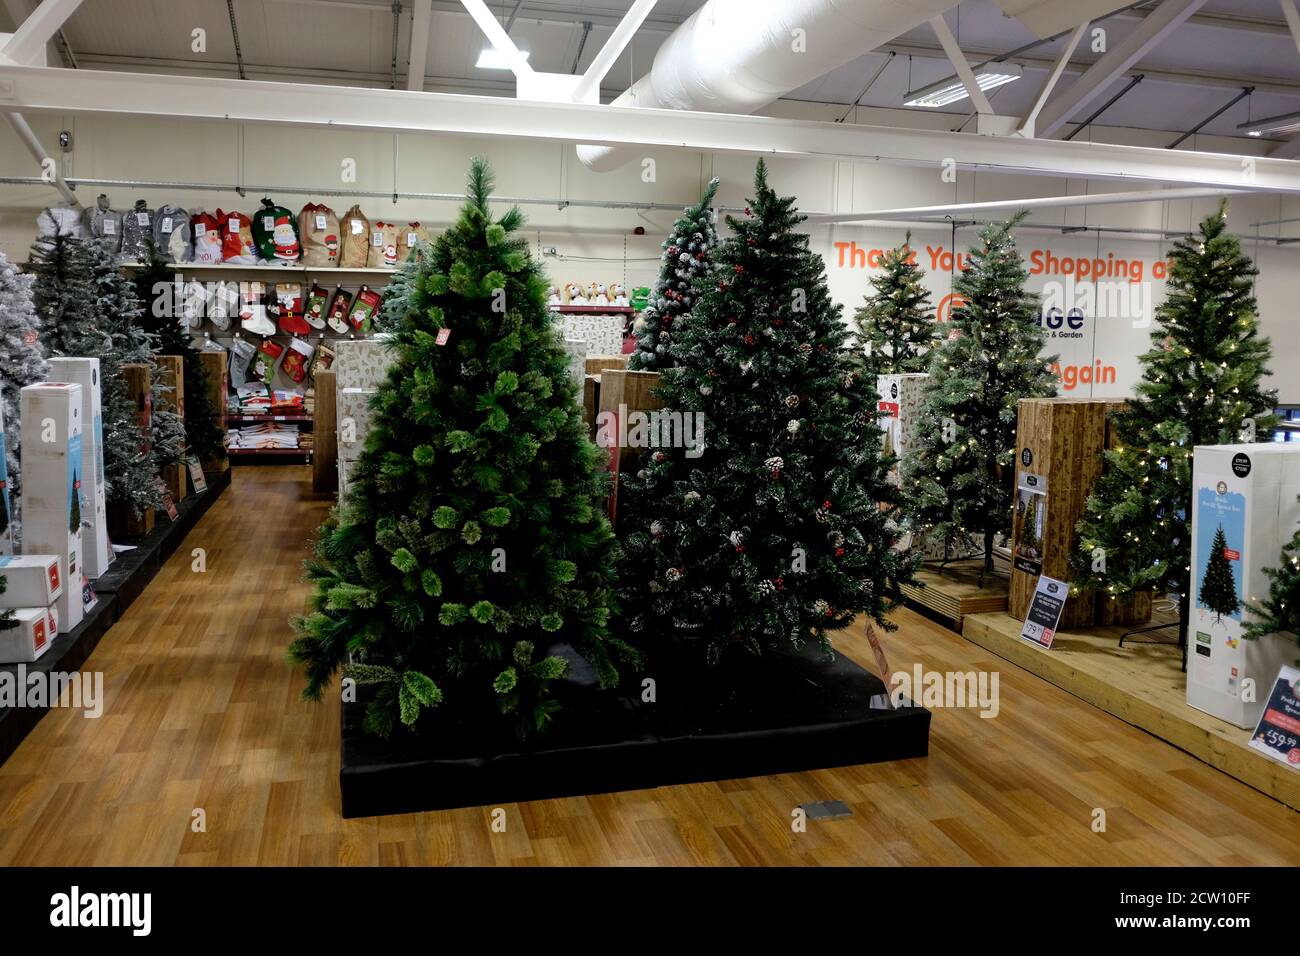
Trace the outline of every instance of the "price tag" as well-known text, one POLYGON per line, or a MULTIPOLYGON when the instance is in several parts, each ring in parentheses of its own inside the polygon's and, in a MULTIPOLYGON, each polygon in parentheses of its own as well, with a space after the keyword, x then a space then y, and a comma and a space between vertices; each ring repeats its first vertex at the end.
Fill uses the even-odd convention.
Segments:
POLYGON ((239 218, 230 218, 227 225, 228 231, 235 234, 239 233, 241 229, 241 224, 239 218))
POLYGON ((414 232, 409 232, 407 235, 407 246, 412 247, 418 242, 418 233, 414 232))
POLYGON ((322 214, 315 214, 315 228, 318 230, 323 230, 327 228, 327 217, 322 214))
POLYGON ((103 232, 105 236, 111 236, 116 234, 116 221, 106 217, 102 222, 103 232))
POLYGON ((372 233, 372 245, 377 248, 383 247, 383 235, 382 231, 376 231, 372 233))
POLYGON ((361 220, 354 219, 350 221, 350 230, 353 235, 362 235, 364 232, 364 226, 361 220))
POLYGON ((194 225, 194 232, 195 238, 203 238, 206 234, 206 224, 199 223, 194 225))
POLYGON ((1250 742, 1251 747, 1281 762, 1300 769, 1300 670, 1283 665, 1273 684, 1250 742))
POLYGON ((446 327, 439 329, 436 339, 436 344, 439 346, 445 346, 449 340, 450 334, 450 329, 446 327))
POLYGON ((186 459, 188 469, 193 487, 195 493, 204 493, 207 489, 207 485, 205 476, 198 458, 191 456, 186 459))
POLYGON ((263 229, 269 232, 275 230, 275 216, 268 215, 263 217, 263 229))
POLYGON ((173 219, 170 217, 164 217, 161 228, 162 233, 167 234, 171 233, 173 230, 173 219))
POLYGON ((137 213, 136 216, 137 224, 140 226, 149 226, 149 213, 137 213))
POLYGON ((1040 574, 1020 637, 1045 649, 1050 649, 1068 596, 1069 587, 1066 583, 1040 574))

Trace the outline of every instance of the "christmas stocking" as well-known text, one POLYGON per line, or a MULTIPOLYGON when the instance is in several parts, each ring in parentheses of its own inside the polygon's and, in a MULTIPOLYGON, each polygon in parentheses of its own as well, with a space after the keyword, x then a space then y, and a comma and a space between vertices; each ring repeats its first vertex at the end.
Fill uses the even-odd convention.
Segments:
POLYGON ((239 296, 237 287, 232 283, 222 282, 218 283, 207 304, 208 318, 219 331, 228 331, 232 324, 232 317, 237 313, 239 306, 239 296))
POLYGON ((303 317, 303 303, 300 283, 277 283, 275 287, 273 308, 275 309, 280 330, 287 334, 308 334, 311 328, 303 317))
POLYGON ((372 320, 382 300, 380 294, 363 285, 349 311, 349 321, 355 329, 364 334, 370 331, 372 320))
POLYGON ((328 291, 319 285, 313 284, 309 293, 306 304, 305 321, 311 328, 322 329, 326 328, 326 312, 329 296, 328 291))
POLYGON ((327 320, 329 327, 340 335, 349 331, 347 317, 352 295, 338 286, 335 291, 333 300, 327 320))
POLYGON ((269 383, 274 375, 276 365, 285 351, 285 347, 271 339, 263 339, 258 348, 253 373, 257 379, 269 383))
POLYGON ((314 350, 313 346, 304 339, 294 338, 290 342, 288 351, 281 365, 281 371, 296 384, 301 384, 307 376, 308 365, 314 350))
POLYGON ((230 349, 230 384, 237 389, 247 383, 250 364, 257 351, 256 347, 250 342, 241 338, 236 338, 232 343, 230 349))
POLYGON ((260 282, 240 282, 241 305, 240 314, 242 328, 246 331, 259 335, 273 335, 277 331, 275 326, 268 316, 264 301, 265 285, 260 282))

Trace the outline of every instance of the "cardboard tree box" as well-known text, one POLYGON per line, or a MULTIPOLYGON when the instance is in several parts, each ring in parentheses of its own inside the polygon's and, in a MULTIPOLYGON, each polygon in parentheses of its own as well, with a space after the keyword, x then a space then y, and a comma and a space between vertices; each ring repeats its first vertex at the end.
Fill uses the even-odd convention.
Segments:
MULTIPOLYGON (((49 359, 49 381, 73 382, 81 386, 84 419, 83 428, 81 483, 82 510, 82 530, 85 572, 87 577, 93 580, 104 574, 115 557, 111 545, 105 498, 104 471, 104 441, 103 437, 100 368, 98 358, 56 358, 49 359)), ((27 606, 50 602, 27 602, 27 606)))
MULTIPOLYGON (((162 384, 172 391, 164 393, 160 400, 161 407, 175 412, 184 420, 185 411, 183 358, 179 356, 157 355, 155 359, 162 384)), ((187 478, 185 465, 169 465, 164 467, 161 477, 174 502, 178 503, 185 498, 187 491, 187 478)))
POLYGON ((43 383, 22 388, 20 400, 22 428, 23 472, 22 496, 23 548, 28 554, 53 555, 58 559, 63 591, 56 601, 60 627, 69 632, 83 620, 83 581, 81 501, 80 487, 83 464, 83 402, 81 385, 73 383, 43 383))
MULTIPOLYGON (((1094 482, 1102 472, 1108 431, 1107 414, 1125 405, 1122 401, 1086 398, 1021 399, 1018 406, 1016 461, 1016 494, 1012 528, 1012 562, 1008 609, 1012 617, 1025 617, 1041 574, 1068 583, 1071 577, 1070 558, 1077 544, 1076 527, 1094 482)), ((1094 621, 1094 596, 1090 590, 1070 595, 1059 622, 1061 628, 1090 627, 1094 621)))
POLYGON ((922 392, 923 386, 929 376, 923 372, 877 375, 877 389, 879 398, 877 403, 878 423, 883 434, 884 450, 897 458, 887 478, 892 484, 899 485, 899 462, 916 441, 922 392))
POLYGON ((377 336, 371 339, 347 340, 341 339, 334 343, 336 355, 332 367, 336 375, 336 387, 341 390, 350 388, 375 389, 386 379, 388 370, 396 358, 386 338, 377 336))
POLYGON ((605 369, 627 369, 629 356, 621 354, 617 355, 588 355, 585 360, 585 374, 599 376, 605 369))
POLYGON ((11 493, 7 462, 7 442, 5 434, 5 425, 2 402, 0 404, 0 555, 11 555, 14 551, 12 525, 14 500, 11 493))
POLYGON ((650 450, 647 446, 631 440, 635 432, 633 416, 663 408, 662 403, 653 392, 661 380, 658 373, 608 368, 601 373, 596 440, 596 444, 609 452, 609 468, 612 478, 608 509, 611 521, 616 521, 619 475, 635 471, 642 456, 650 450))
MULTIPOLYGON (((127 391, 135 408, 142 450, 150 447, 153 408, 152 387, 152 372, 150 366, 140 363, 128 363, 120 367, 127 391)), ((112 536, 118 538, 141 538, 151 532, 155 523, 155 508, 146 508, 138 515, 128 506, 117 504, 109 506, 109 525, 112 536)))
POLYGON ((350 487, 358 463, 356 459, 346 459, 340 458, 337 463, 338 501, 342 504, 350 487))
MULTIPOLYGON (((203 350, 198 353, 206 376, 209 403, 217 420, 216 424, 224 436, 226 429, 226 405, 229 388, 228 379, 229 373, 227 351, 203 350)), ((225 453, 223 444, 219 457, 202 462, 203 469, 214 473, 227 470, 229 466, 229 460, 225 453)))
POLYGON ((59 560, 55 555, 0 555, 0 578, 5 578, 6 588, 0 595, 0 608, 46 607, 54 603, 63 593, 64 583, 59 570, 59 560))
POLYGON ((566 338, 563 343, 570 360, 569 366, 572 379, 581 391, 583 379, 586 373, 585 367, 586 363, 586 353, 587 345, 584 339, 566 338))
POLYGON ((1199 446, 1193 449, 1191 607, 1188 631, 1187 704, 1241 727, 1254 729, 1280 667, 1296 659, 1295 637, 1280 634, 1249 642, 1240 636, 1252 615, 1246 604, 1264 599, 1271 584, 1262 569, 1280 565, 1282 547, 1288 543, 1300 521, 1300 445, 1278 443, 1199 446))
POLYGON ((36 661, 48 650, 59 631, 57 608, 51 606, 16 609, 13 614, 18 627, 0 631, 0 664, 29 663, 36 661))
POLYGON ((373 412, 369 404, 370 400, 378 391, 373 388, 343 388, 338 391, 336 412, 337 418, 338 454, 341 460, 354 461, 360 457, 373 422, 373 412))
POLYGON ((336 372, 332 369, 321 369, 315 373, 315 405, 313 415, 313 433, 312 472, 313 490, 317 492, 332 492, 338 489, 338 456, 336 372))

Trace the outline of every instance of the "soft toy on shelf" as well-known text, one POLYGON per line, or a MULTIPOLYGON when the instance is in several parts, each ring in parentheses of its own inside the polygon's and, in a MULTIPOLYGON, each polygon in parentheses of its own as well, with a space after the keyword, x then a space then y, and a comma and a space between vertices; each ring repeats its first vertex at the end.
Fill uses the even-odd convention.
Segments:
POLYGON ((612 304, 617 307, 625 307, 629 306, 629 300, 624 286, 620 283, 616 283, 610 286, 609 296, 612 304))
POLYGON ((549 285, 547 290, 548 298, 547 302, 548 306, 562 305, 559 287, 553 285, 549 285))
POLYGON ((588 301, 580 286, 572 282, 565 285, 565 299, 567 304, 576 306, 587 305, 588 301))
POLYGON ((596 282, 592 282, 587 285, 586 294, 587 304, 592 305, 600 305, 605 303, 605 297, 599 290, 602 288, 596 282))

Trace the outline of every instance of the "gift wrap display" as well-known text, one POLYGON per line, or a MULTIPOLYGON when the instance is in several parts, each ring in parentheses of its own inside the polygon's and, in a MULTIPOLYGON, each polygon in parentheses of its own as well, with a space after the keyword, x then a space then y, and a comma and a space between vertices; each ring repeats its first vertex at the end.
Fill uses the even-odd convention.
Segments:
POLYGON ((614 314, 564 314, 560 315, 562 332, 565 339, 584 340, 587 344, 588 354, 603 355, 614 355, 621 354, 623 350, 625 315, 616 313, 614 314))
POLYGON ((1280 668, 1296 658, 1295 637, 1279 634, 1252 641, 1241 637, 1251 614, 1246 602, 1258 602, 1268 594, 1270 583, 1262 569, 1278 565, 1283 545, 1289 542, 1300 519, 1300 445, 1279 443, 1196 446, 1193 460, 1191 612, 1187 673, 1187 704, 1241 727, 1253 728, 1258 721, 1268 693, 1280 668))
POLYGON ((83 402, 81 385, 73 383, 44 383, 25 387, 21 391, 23 465, 22 504, 24 551, 30 554, 48 554, 57 557, 63 590, 56 602, 61 632, 73 630, 83 619, 82 510, 80 490, 83 465, 83 402))
POLYGON ((370 400, 378 392, 374 388, 344 388, 337 391, 336 410, 338 425, 338 453, 340 460, 351 462, 359 458, 371 426, 373 411, 370 406, 370 400))
POLYGON ((570 373, 575 383, 581 389, 586 370, 587 343, 580 339, 566 338, 563 343, 570 358, 570 373))
POLYGON ((332 367, 336 374, 336 388, 340 391, 347 388, 373 389, 383 382, 394 357, 386 339, 381 336, 363 340, 341 340, 335 343, 335 358, 332 367))
POLYGON ((98 358, 51 358, 49 362, 48 378, 52 381, 76 383, 80 386, 84 413, 80 485, 81 499, 84 509, 81 517, 85 575, 92 580, 103 574, 114 559, 108 528, 105 494, 100 369, 98 358))

